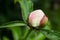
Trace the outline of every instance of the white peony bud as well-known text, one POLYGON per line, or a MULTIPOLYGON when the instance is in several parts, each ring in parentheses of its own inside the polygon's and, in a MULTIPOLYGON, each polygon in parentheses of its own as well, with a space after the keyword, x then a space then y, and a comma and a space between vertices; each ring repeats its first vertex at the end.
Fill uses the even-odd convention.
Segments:
POLYGON ((29 14, 28 21, 28 23, 29 25, 34 27, 37 28, 40 26, 45 24, 48 20, 48 19, 42 10, 36 10, 32 12, 29 14))

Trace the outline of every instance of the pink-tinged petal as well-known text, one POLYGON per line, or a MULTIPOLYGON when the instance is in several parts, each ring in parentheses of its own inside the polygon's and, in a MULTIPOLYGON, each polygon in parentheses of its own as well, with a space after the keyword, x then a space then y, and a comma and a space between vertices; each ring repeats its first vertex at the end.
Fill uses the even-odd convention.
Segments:
POLYGON ((28 20, 29 24, 30 25, 34 27, 40 26, 40 24, 42 24, 45 18, 44 16, 45 16, 44 12, 41 10, 36 10, 32 12, 29 14, 28 20))

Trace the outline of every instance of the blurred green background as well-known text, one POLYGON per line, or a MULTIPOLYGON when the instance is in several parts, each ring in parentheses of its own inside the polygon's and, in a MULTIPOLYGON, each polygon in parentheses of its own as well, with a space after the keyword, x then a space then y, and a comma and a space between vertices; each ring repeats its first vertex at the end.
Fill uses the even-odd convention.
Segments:
MULTIPOLYGON (((33 4, 33 8, 34 10, 38 9, 42 9, 44 12, 48 17, 51 23, 52 27, 52 29, 56 30, 56 31, 60 32, 60 0, 32 0, 33 4)), ((8 22, 13 21, 19 20, 20 22, 20 20, 23 21, 22 18, 21 10, 20 5, 18 2, 15 4, 14 5, 14 0, 0 0, 0 25, 4 25, 3 24, 8 22)), ((12 35, 10 31, 5 28, 0 28, 0 35, 4 35, 2 34, 6 35, 11 34, 11 35, 8 36, 12 39, 13 39, 12 36, 12 35), (7 30, 7 31, 6 32, 6 30, 7 30), (4 33, 5 33, 6 34, 4 34, 4 33)))
POLYGON ((42 9, 48 17, 51 22, 53 29, 57 31, 60 31, 60 0, 33 0, 34 2, 34 9, 42 9))

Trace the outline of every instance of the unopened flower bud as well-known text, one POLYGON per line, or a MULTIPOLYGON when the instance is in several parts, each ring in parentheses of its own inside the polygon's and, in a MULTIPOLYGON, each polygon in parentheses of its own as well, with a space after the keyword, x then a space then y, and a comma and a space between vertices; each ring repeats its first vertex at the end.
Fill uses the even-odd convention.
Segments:
POLYGON ((48 19, 47 17, 42 10, 36 10, 32 12, 31 12, 28 17, 28 22, 29 26, 36 27, 34 28, 38 28, 42 25, 45 25, 47 23, 48 19))

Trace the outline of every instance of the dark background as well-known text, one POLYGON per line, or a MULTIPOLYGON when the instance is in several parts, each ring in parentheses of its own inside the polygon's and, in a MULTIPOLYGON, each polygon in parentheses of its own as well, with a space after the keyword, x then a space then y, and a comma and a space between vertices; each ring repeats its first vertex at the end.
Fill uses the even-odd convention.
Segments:
MULTIPOLYGON (((32 1, 34 5, 33 5, 33 7, 35 11, 36 9, 42 9, 46 15, 47 15, 51 23, 52 26, 52 29, 56 30, 55 30, 60 32, 60 0, 32 0, 32 1)), ((3 24, 11 21, 15 21, 15 20, 22 20, 23 21, 22 19, 22 16, 21 16, 21 8, 20 8, 20 4, 18 2, 16 4, 14 4, 14 0, 0 0, 0 25, 2 25, 3 24)), ((1 30, 1 34, 3 34, 4 32, 6 32, 4 35, 6 35, 10 33, 11 34, 11 32, 8 32, 8 31, 6 32, 7 29, 4 28, 0 29, 1 30), (6 33, 7 33, 7 34, 6 33)), ((12 37, 11 35, 9 35, 11 39, 12 37)))
MULTIPOLYGON (((34 8, 33 6, 34 10, 38 9, 42 9, 48 17, 51 22, 52 25, 54 29, 60 31, 60 0, 32 0, 32 1, 34 5, 33 4, 34 8)), ((15 4, 14 5, 14 0, 0 0, 0 25, 2 25, 4 23, 11 21, 18 20, 22 20, 21 11, 21 10, 20 6, 18 2, 15 4)))

